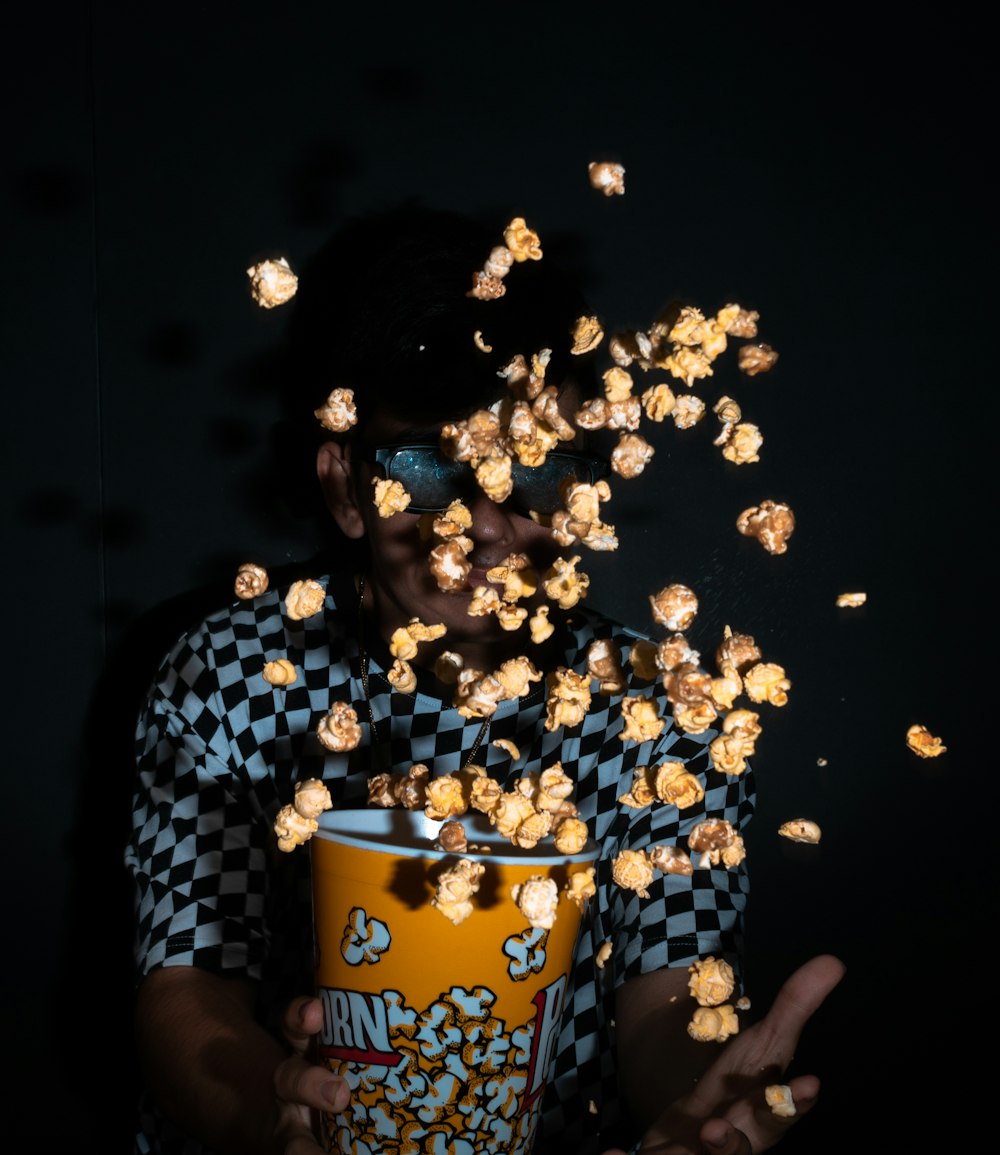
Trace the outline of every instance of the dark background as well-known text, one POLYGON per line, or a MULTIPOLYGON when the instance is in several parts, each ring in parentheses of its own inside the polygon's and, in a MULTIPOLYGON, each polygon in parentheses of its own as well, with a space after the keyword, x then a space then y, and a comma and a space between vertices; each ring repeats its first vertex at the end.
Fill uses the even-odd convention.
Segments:
POLYGON ((128 821, 132 719, 157 657, 183 625, 229 598, 236 565, 247 559, 304 574, 321 541, 308 521, 290 514, 276 478, 271 429, 279 414, 274 367, 288 313, 252 304, 245 268, 266 256, 301 264, 345 215, 409 196, 506 220, 523 214, 548 246, 576 253, 595 308, 610 327, 644 327, 674 297, 713 313, 731 300, 760 311, 760 335, 781 353, 771 374, 741 381, 730 352, 700 394, 733 393, 766 437, 759 465, 730 466, 712 444, 714 417, 689 431, 658 427, 648 482, 621 483, 607 514, 622 538, 618 553, 587 555, 592 603, 643 629, 651 625, 646 595, 673 579, 693 585, 703 606, 690 640, 709 657, 727 624, 750 634, 793 679, 789 705, 765 710, 757 757, 760 809, 748 840, 754 888, 748 942, 749 992, 760 1010, 792 967, 819 950, 840 954, 849 973, 804 1036, 795 1065, 825 1078, 823 1104, 781 1146, 784 1153, 924 1149, 980 1131, 985 1069, 972 1066, 969 1044, 992 1031, 994 878, 987 774, 996 768, 992 731, 994 623, 985 597, 995 516, 994 208, 986 161, 995 150, 994 86, 978 23, 953 5, 925 24, 869 28, 866 9, 739 6, 437 4, 402 10, 328 3, 140 6, 53 3, 4 19, 3 569, 6 585, 3 1021, 12 1068, 5 1125, 32 1150, 127 1150, 135 1074, 129 1027, 130 934, 121 850, 128 821), (733 527, 738 512, 766 497, 789 502, 799 522, 786 555, 772 556, 733 527), (606 199, 587 184, 588 161, 613 158, 626 166, 626 196, 606 199), (924 722, 949 748, 938 760, 918 760, 903 741, 910 723, 924 722), (777 837, 778 823, 802 815, 821 822, 823 843, 807 848, 777 837), (837 593, 867 590, 864 609, 837 610, 837 593))

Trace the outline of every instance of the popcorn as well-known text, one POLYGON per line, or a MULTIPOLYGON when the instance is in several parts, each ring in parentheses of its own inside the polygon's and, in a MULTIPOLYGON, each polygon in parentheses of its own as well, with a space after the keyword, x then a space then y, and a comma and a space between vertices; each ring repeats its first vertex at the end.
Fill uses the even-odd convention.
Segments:
POLYGON ((504 231, 504 238, 505 244, 515 262, 522 262, 526 260, 540 260, 543 256, 538 234, 527 227, 525 219, 521 217, 514 217, 504 231))
POLYGON ((717 1006, 727 1001, 733 993, 735 985, 735 978, 732 966, 727 962, 710 955, 688 967, 688 971, 691 976, 688 983, 689 992, 696 1000, 700 1006, 717 1006))
POLYGON ((262 594, 267 590, 269 583, 269 576, 265 568, 253 563, 244 563, 239 567, 234 584, 235 595, 242 600, 250 600, 262 594))
POLYGON ((565 817, 558 821, 553 829, 553 842, 559 852, 565 855, 573 855, 578 853, 582 850, 588 839, 589 833, 585 822, 580 819, 572 817, 565 817))
POLYGON ((572 345, 569 353, 579 355, 593 351, 603 339, 604 331, 597 316, 581 316, 575 323, 572 330, 572 345))
POLYGON ((434 668, 434 674, 442 682, 447 685, 453 685, 457 683, 458 675, 464 666, 464 660, 460 654, 452 651, 444 651, 435 659, 434 668))
POLYGON ((464 791, 461 779, 452 774, 443 774, 439 777, 427 779, 424 803, 424 812, 428 818, 437 819, 456 818, 469 809, 469 803, 464 791))
POLYGON ((739 423, 729 427, 722 450, 723 456, 728 460, 736 464, 754 463, 760 460, 758 452, 763 443, 763 438, 758 427, 751 423, 739 423))
POLYGON ((318 818, 322 812, 332 808, 332 801, 329 790, 320 779, 313 778, 296 782, 293 806, 296 811, 305 818, 318 818))
POLYGON ((531 877, 524 882, 514 885, 510 892, 520 911, 528 921, 530 926, 541 929, 551 930, 556 919, 556 909, 558 901, 558 887, 555 880, 538 875, 531 877))
POLYGON ((548 682, 547 714, 544 726, 546 730, 551 732, 562 726, 577 726, 583 719, 591 704, 591 695, 589 687, 589 677, 565 667, 559 667, 549 675, 548 682))
POLYGON ((699 349, 684 347, 678 347, 675 351, 658 364, 669 371, 673 377, 683 381, 687 388, 692 388, 696 381, 713 375, 710 358, 699 349))
POLYGON ((453 819, 444 822, 439 830, 437 843, 443 851, 450 853, 465 853, 468 849, 468 841, 464 826, 459 822, 453 819))
POLYGON ((538 608, 528 621, 532 643, 539 645, 548 639, 554 632, 554 625, 549 619, 550 608, 544 605, 538 608))
POLYGON ((334 388, 328 396, 325 405, 314 410, 314 414, 323 427, 334 433, 344 433, 357 423, 357 412, 352 388, 334 388))
POLYGON ((931 735, 926 726, 919 724, 914 724, 909 727, 906 734, 906 742, 908 747, 920 757, 926 758, 936 757, 947 751, 947 747, 943 745, 941 739, 931 735))
POLYGON ((291 620, 302 620, 313 616, 322 610, 326 595, 323 586, 313 579, 297 580, 291 584, 287 592, 285 602, 285 613, 291 620))
POLYGON ((642 898, 649 898, 647 887, 653 880, 654 875, 648 854, 643 850, 636 851, 625 849, 614 860, 612 870, 613 881, 623 888, 634 890, 642 898))
POLYGON ((359 744, 362 736, 357 713, 350 705, 342 701, 333 702, 327 715, 321 719, 316 731, 318 739, 325 748, 336 753, 344 753, 355 749, 359 744))
POLYGON ((821 830, 816 822, 805 819, 794 819, 782 823, 778 831, 779 835, 793 841, 812 844, 818 844, 821 838, 821 830))
POLYGON ((429 768, 421 762, 410 766, 406 774, 391 772, 378 774, 368 779, 368 805, 390 808, 398 804, 408 810, 422 809, 426 801, 426 789, 429 778, 429 768))
POLYGON ((676 428, 684 430, 695 426, 705 415, 705 404, 702 399, 692 394, 681 394, 676 396, 674 405, 670 412, 676 428))
POLYGON ((837 596, 836 601, 837 607, 844 608, 854 608, 859 607, 865 604, 867 599, 867 594, 864 592, 845 592, 837 596))
POLYGON ((685 809, 702 801, 704 797, 704 789, 696 775, 686 770, 683 763, 675 762, 664 762, 656 770, 653 784, 656 795, 662 802, 673 805, 679 810, 685 809))
POLYGON ((387 518, 397 513, 405 511, 412 499, 399 481, 373 477, 372 482, 374 489, 374 503, 380 517, 387 518))
POLYGON ((731 426, 741 421, 742 413, 740 405, 732 398, 728 396, 722 396, 713 406, 713 411, 724 425, 731 426))
POLYGON ((653 619, 673 631, 683 631, 693 623, 698 609, 698 598, 689 587, 680 583, 674 583, 663 588, 656 594, 649 597, 653 619))
POLYGON ((621 709, 624 726, 618 737, 624 742, 629 741, 643 742, 654 739, 659 736, 665 725, 665 719, 660 717, 656 703, 652 699, 639 696, 630 696, 623 699, 621 709))
POLYGON ((502 686, 505 700, 511 700, 518 697, 523 697, 530 692, 531 685, 542 680, 543 675, 526 657, 520 656, 504 662, 498 670, 494 672, 494 676, 497 681, 502 686))
POLYGON ((756 337, 758 332, 757 323, 760 314, 756 311, 742 309, 738 304, 729 304, 717 313, 718 319, 730 335, 740 338, 749 339, 756 337))
POLYGON ((468 578, 472 565, 467 556, 473 548, 473 541, 464 535, 459 535, 438 543, 430 552, 428 562, 430 570, 439 588, 446 591, 463 590, 467 588, 468 578))
POLYGON ((294 665, 287 659, 283 658, 266 662, 263 668, 263 678, 269 684, 278 686, 289 685, 297 681, 297 672, 294 665))
POLYGON ((588 673, 599 682, 599 692, 604 695, 615 695, 624 693, 626 686, 625 677, 617 651, 607 639, 595 639, 589 646, 587 654, 588 673))
POLYGON ((486 575, 489 582, 503 585, 502 597, 505 602, 513 602, 533 596, 537 590, 539 582, 538 575, 530 563, 530 559, 524 553, 508 555, 501 565, 490 568, 486 575))
POLYGON ((617 444, 611 453, 610 462, 612 470, 623 478, 630 479, 640 475, 654 455, 654 448, 639 433, 622 432, 617 444))
POLYGON ((658 845, 651 848, 648 852, 650 864, 656 869, 663 873, 684 875, 688 876, 693 874, 694 867, 687 853, 675 846, 658 845))
POLYGON ((576 570, 576 566, 581 560, 580 554, 569 558, 556 558, 543 577, 543 588, 545 595, 562 609, 570 609, 586 596, 590 582, 589 576, 576 570))
POLYGON ((708 701, 699 703, 691 704, 678 703, 673 706, 672 715, 676 724, 687 733, 701 734, 712 725, 717 715, 713 704, 708 701))
POLYGON ((473 669, 465 668, 459 672, 453 701, 456 709, 465 717, 490 717, 496 712, 497 704, 506 697, 503 685, 492 675, 473 669))
POLYGON ((281 808, 276 817, 273 827, 277 840, 278 849, 284 852, 289 852, 308 841, 318 828, 318 821, 314 818, 308 818, 301 815, 296 811, 293 805, 286 805, 281 808))
POLYGON ((328 790, 320 779, 308 779, 296 784, 294 802, 280 808, 273 824, 279 850, 289 852, 308 841, 318 828, 318 817, 323 811, 332 807, 332 800, 328 790))
MULTIPOLYGON (((664 674, 689 666, 697 668, 697 664, 700 659, 700 654, 692 649, 686 637, 679 631, 655 645, 654 660, 656 670, 664 674)), ((668 680, 663 680, 664 687, 668 689, 668 680)))
POLYGON ((645 390, 641 396, 641 401, 647 418, 655 422, 659 423, 672 413, 677 403, 677 398, 667 383, 660 383, 645 390))
POLYGON ((625 170, 623 165, 616 162, 602 161, 600 162, 589 162, 588 167, 589 180, 592 187, 602 192, 607 197, 615 195, 624 195, 624 184, 625 170))
POLYGON ((718 1007, 698 1007, 687 1027, 688 1035, 697 1041, 706 1042, 710 1041, 725 1042, 730 1036, 738 1033, 739 1027, 738 1018, 734 1009, 731 1005, 726 1004, 718 1007))
POLYGON ((245 271, 250 280, 251 297, 263 308, 269 309, 283 304, 292 299, 297 291, 298 281, 296 274, 292 271, 286 258, 282 257, 275 261, 265 260, 250 267, 245 271))
POLYGON ((788 700, 787 691, 792 687, 783 667, 775 663, 759 662, 744 673, 744 689, 752 701, 756 703, 767 702, 776 706, 784 706, 788 700))
POLYGON ((596 874, 596 868, 591 866, 570 874, 564 887, 564 892, 567 898, 575 904, 582 911, 588 899, 594 896, 596 889, 594 878, 596 874))
POLYGON ((715 769, 730 776, 739 776, 745 771, 748 759, 754 752, 754 743, 740 735, 722 734, 713 739, 709 746, 709 750, 715 769))
POLYGON ((474 344, 484 353, 488 353, 492 352, 493 346, 487 343, 483 336, 482 330, 476 330, 473 335, 474 344))
POLYGON ((397 658, 390 668, 387 674, 387 679, 393 688, 403 693, 411 694, 417 689, 417 679, 416 674, 409 662, 403 659, 397 658))
POLYGON ((620 803, 631 808, 640 809, 651 804, 657 797, 648 765, 634 767, 632 784, 629 790, 617 799, 620 803))
POLYGON ((445 635, 446 627, 441 623, 430 625, 425 625, 416 617, 412 617, 406 626, 397 628, 392 634, 389 647, 392 657, 407 660, 411 660, 416 657, 419 643, 436 640, 445 635))
POLYGON ((642 638, 630 647, 628 658, 629 663, 637 677, 644 680, 653 680, 658 674, 657 658, 658 648, 656 644, 642 638))
POLYGON ((747 508, 737 517, 736 526, 742 535, 755 537, 770 554, 781 554, 786 552, 788 539, 794 530, 795 522, 794 514, 787 504, 766 499, 758 505, 747 508))
POLYGON ((446 917, 455 925, 459 925, 473 913, 472 896, 477 893, 485 867, 467 858, 460 858, 454 866, 444 871, 438 878, 436 892, 431 901, 431 905, 446 917))
POLYGON ((779 355, 770 345, 762 343, 743 346, 738 353, 738 363, 740 371, 749 376, 755 376, 760 373, 769 371, 778 360, 779 355))
POLYGON ((717 664, 720 669, 731 667, 742 673, 747 667, 761 659, 761 653, 752 636, 733 632, 730 625, 724 627, 723 641, 716 651, 715 657, 717 664))
POLYGON ((786 1085, 772 1084, 765 1088, 765 1101, 775 1115, 781 1117, 791 1117, 797 1114, 790 1087, 786 1085))
POLYGON ((693 827, 688 836, 688 849, 699 856, 697 864, 699 868, 722 865, 732 868, 740 864, 745 858, 745 849, 743 840, 732 823, 724 819, 706 819, 693 827))

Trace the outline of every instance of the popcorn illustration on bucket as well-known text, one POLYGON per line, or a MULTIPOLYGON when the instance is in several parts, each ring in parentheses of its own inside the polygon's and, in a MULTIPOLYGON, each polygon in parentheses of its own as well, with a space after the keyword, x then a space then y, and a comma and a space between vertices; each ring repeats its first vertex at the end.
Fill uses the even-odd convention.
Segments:
POLYGON ((597 845, 589 841, 580 853, 564 855, 551 842, 521 851, 493 829, 483 814, 463 816, 468 846, 460 853, 444 850, 436 840, 442 824, 415 810, 360 810, 325 813, 310 844, 317 957, 316 986, 324 1007, 324 1026, 318 1050, 323 1063, 348 1079, 353 1095, 347 1111, 323 1117, 324 1140, 328 1150, 356 1155, 400 1155, 414 1151, 456 1155, 528 1155, 532 1145, 582 914, 592 890, 597 845))

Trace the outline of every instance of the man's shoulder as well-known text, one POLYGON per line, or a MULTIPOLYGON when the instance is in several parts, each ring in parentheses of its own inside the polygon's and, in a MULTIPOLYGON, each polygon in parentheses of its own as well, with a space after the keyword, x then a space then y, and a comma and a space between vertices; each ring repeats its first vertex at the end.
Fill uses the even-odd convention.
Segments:
POLYGON ((234 594, 232 600, 205 613, 180 633, 168 656, 174 659, 185 651, 245 656, 250 650, 262 652, 285 648, 308 649, 318 644, 325 644, 340 633, 347 614, 344 604, 347 599, 342 582, 326 574, 304 572, 297 574, 278 575, 263 591, 252 597, 242 598, 234 594))

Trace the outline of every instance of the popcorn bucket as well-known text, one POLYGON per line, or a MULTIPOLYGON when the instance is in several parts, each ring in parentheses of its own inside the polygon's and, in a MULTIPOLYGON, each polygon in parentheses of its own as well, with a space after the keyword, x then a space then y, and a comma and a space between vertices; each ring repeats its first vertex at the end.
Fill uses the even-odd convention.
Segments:
POLYGON ((557 1038, 582 911, 564 890, 570 876, 593 866, 598 848, 590 841, 579 855, 562 855, 549 839, 531 850, 519 850, 479 813, 462 816, 470 849, 457 854, 434 848, 441 825, 420 811, 375 809, 324 813, 310 842, 316 946, 316 988, 324 1007, 324 1024, 318 1047, 321 1062, 348 1081, 353 1095, 347 1111, 322 1116, 323 1141, 328 1150, 356 1155, 399 1155, 417 1151, 443 1155, 526 1155, 531 1151, 548 1069, 557 1038), (483 866, 471 914, 456 923, 433 904, 442 874, 453 870, 461 858, 483 866), (512 888, 542 877, 558 887, 554 921, 548 930, 532 924, 511 894, 512 888))

